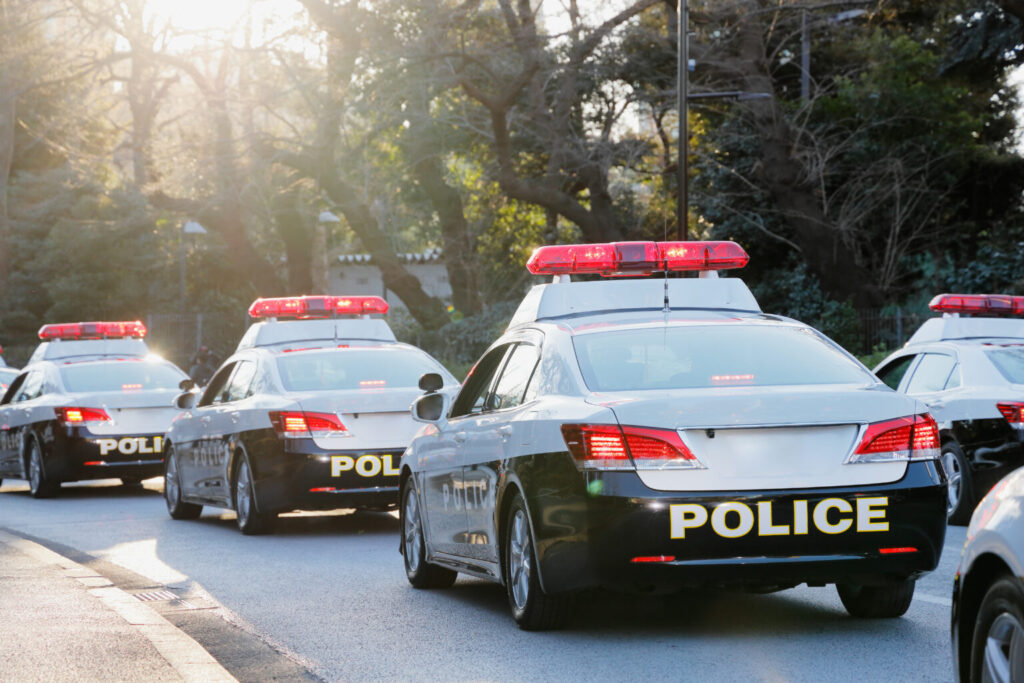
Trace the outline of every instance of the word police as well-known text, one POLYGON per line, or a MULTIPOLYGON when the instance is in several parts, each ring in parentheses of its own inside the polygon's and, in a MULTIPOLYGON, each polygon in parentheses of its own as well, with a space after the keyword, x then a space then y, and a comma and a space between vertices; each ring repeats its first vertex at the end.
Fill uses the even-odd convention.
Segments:
POLYGON ((827 534, 839 534, 854 528, 857 533, 889 531, 889 524, 885 519, 888 497, 862 497, 856 499, 855 504, 841 498, 829 498, 818 501, 811 512, 808 500, 793 500, 791 524, 781 524, 773 521, 772 501, 761 501, 756 503, 756 515, 753 507, 741 502, 725 502, 715 505, 710 514, 705 506, 700 504, 670 504, 670 538, 675 539, 685 539, 687 530, 702 527, 710 520, 712 530, 723 538, 739 538, 755 530, 757 536, 807 535, 810 522, 821 532, 827 534))
POLYGON ((162 452, 163 436, 152 436, 154 437, 126 437, 120 439, 106 438, 97 439, 96 442, 99 446, 101 455, 106 455, 115 449, 122 454, 126 455, 143 454, 157 454, 162 452), (152 446, 148 445, 150 438, 152 438, 152 446))
POLYGON ((374 455, 364 454, 357 458, 349 455, 331 455, 331 477, 338 477, 344 472, 354 470, 362 477, 374 477, 382 473, 386 476, 398 476, 401 470, 393 465, 393 455, 387 454, 379 457, 374 455))

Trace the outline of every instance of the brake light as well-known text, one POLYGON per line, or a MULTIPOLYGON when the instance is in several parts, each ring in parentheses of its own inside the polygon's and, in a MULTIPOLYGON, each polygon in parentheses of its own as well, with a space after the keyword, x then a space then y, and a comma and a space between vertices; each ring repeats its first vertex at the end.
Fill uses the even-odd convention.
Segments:
POLYGON ((846 463, 891 462, 930 460, 940 457, 941 443, 937 424, 929 414, 914 415, 867 425, 860 444, 846 463))
POLYGON ((147 331, 145 325, 140 321, 132 321, 128 322, 86 322, 42 325, 38 333, 40 340, 77 340, 115 338, 145 338, 147 331))
POLYGON ((880 554, 899 554, 914 553, 918 552, 917 548, 913 547, 892 547, 890 548, 880 548, 879 551, 880 554))
POLYGON ((373 313, 386 314, 390 306, 383 298, 375 296, 302 296, 293 297, 257 299, 249 308, 249 315, 253 318, 298 318, 302 319, 327 318, 339 315, 361 315, 373 313))
POLYGON ((527 269, 534 274, 599 274, 605 276, 628 275, 647 275, 659 270, 676 272, 743 268, 750 258, 739 244, 729 241, 705 241, 701 242, 620 242, 597 244, 539 246, 527 261, 527 269))
POLYGON ((631 563, 666 563, 675 561, 675 556, 661 555, 659 556, 638 556, 631 559, 631 563))
POLYGON ((1015 296, 998 294, 980 295, 950 294, 942 294, 934 297, 929 304, 930 308, 938 312, 949 313, 962 313, 1000 315, 1024 315, 1024 296, 1015 296))
POLYGON ((349 432, 336 414, 326 413, 295 411, 273 411, 268 414, 276 432, 287 438, 305 438, 350 436, 349 432))
POLYGON ((1014 427, 1024 427, 1024 403, 1018 402, 1009 402, 1005 403, 998 403, 997 408, 1006 420, 1014 427))
POLYGON ((604 470, 635 469, 704 469, 703 465, 683 443, 677 431, 631 426, 580 424, 564 424, 561 428, 564 439, 571 454, 581 468, 604 470))
POLYGON ((56 416, 58 421, 66 425, 77 425, 89 423, 99 423, 112 422, 109 416, 105 409, 80 407, 59 407, 55 409, 56 416))

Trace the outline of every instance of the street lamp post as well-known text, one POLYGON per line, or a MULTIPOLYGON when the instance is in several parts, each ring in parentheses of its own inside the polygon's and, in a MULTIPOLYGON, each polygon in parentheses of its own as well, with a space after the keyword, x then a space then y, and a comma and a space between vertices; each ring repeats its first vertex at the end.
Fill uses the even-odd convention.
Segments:
POLYGON ((689 68, 688 45, 688 0, 679 0, 677 12, 677 49, 678 55, 677 72, 678 131, 677 142, 677 181, 678 185, 677 216, 677 235, 679 240, 684 241, 688 239, 688 144, 689 140, 688 121, 688 76, 689 68))
POLYGON ((186 240, 188 235, 206 235, 207 231, 202 225, 195 221, 189 220, 182 225, 179 246, 179 279, 180 283, 179 296, 180 321, 179 330, 179 339, 183 359, 187 359, 186 339, 185 334, 186 306, 186 240))

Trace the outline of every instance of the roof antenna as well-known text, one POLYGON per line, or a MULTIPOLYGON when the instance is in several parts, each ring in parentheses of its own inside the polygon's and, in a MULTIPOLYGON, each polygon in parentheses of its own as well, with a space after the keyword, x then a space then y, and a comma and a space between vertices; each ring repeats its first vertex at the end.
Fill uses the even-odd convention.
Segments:
MULTIPOLYGON (((666 315, 670 312, 669 289, 669 270, 666 262, 664 270, 664 312, 666 315)), ((663 223, 664 235, 664 239, 667 243, 668 239, 667 229, 668 223, 667 218, 665 218, 663 223)))

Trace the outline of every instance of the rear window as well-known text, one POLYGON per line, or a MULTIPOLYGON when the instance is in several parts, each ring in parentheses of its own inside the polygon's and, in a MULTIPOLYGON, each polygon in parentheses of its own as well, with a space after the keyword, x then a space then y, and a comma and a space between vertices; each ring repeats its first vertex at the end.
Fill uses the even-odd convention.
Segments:
POLYGON ((277 365, 285 390, 299 392, 314 391, 376 389, 418 387, 419 378, 426 372, 436 372, 446 375, 439 365, 423 353, 408 349, 343 349, 321 352, 307 352, 295 354, 283 354, 277 358, 277 365))
POLYGON ((594 333, 574 337, 575 349, 586 384, 593 391, 608 391, 701 388, 723 386, 813 385, 869 382, 873 377, 813 331, 805 328, 752 326, 748 325, 717 325, 713 326, 654 328, 594 333))
POLYGON ((1006 380, 1012 383, 1024 384, 1024 346, 1009 346, 986 350, 986 354, 993 364, 1006 380))
POLYGON ((177 389, 181 380, 187 377, 183 372, 174 366, 166 363, 127 360, 70 365, 61 367, 60 371, 64 385, 69 392, 78 393, 155 390, 160 389, 177 389))

